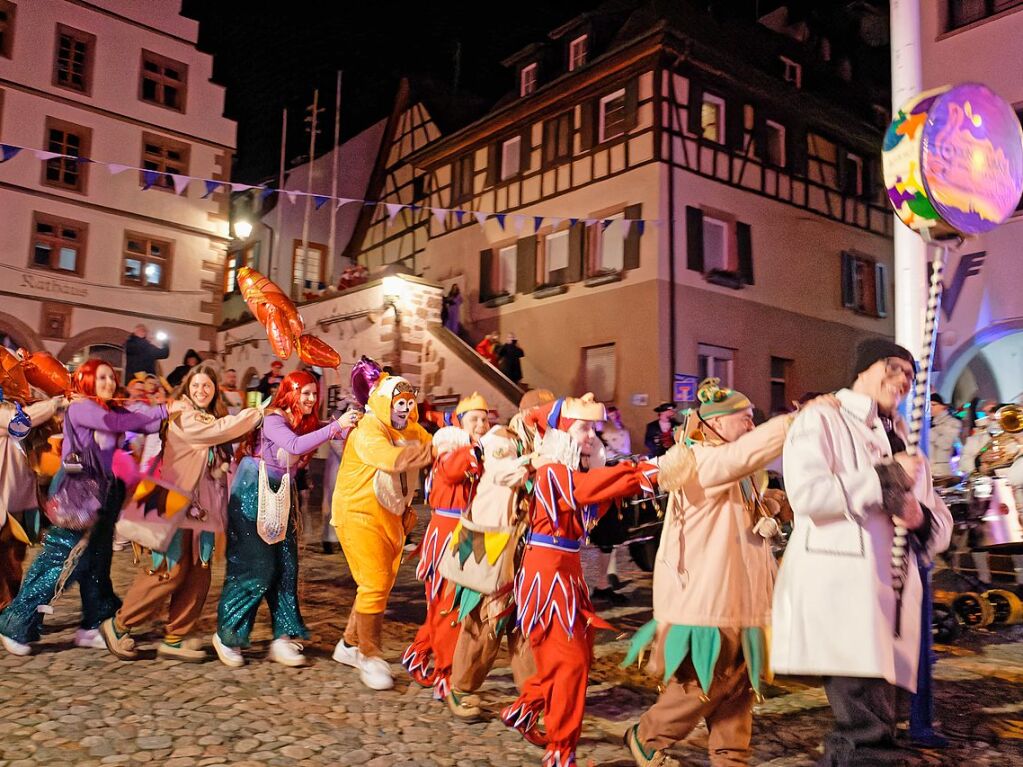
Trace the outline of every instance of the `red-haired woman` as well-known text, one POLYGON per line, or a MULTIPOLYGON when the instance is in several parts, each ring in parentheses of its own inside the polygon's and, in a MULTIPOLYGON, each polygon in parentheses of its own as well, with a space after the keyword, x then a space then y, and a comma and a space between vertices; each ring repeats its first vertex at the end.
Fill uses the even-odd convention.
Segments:
POLYGON ((264 463, 270 489, 277 493, 284 476, 292 474, 307 463, 313 452, 326 441, 339 436, 357 421, 357 413, 347 413, 338 420, 322 425, 318 419, 319 397, 317 381, 308 371, 294 371, 284 378, 265 413, 261 434, 253 440, 259 449, 242 458, 235 475, 228 504, 227 570, 218 610, 218 628, 212 642, 220 660, 229 667, 239 667, 245 663, 239 648, 246 648, 260 602, 265 599, 270 610, 274 637, 269 654, 270 659, 288 666, 302 666, 305 662, 301 646, 296 640, 308 637, 298 604, 298 564, 297 511, 292 500, 285 538, 277 543, 265 543, 257 529, 259 498, 259 462, 264 463))
POLYGON ((132 412, 111 403, 119 386, 116 374, 108 363, 98 359, 89 359, 76 370, 71 380, 76 396, 65 413, 62 455, 64 467, 54 479, 51 494, 58 488, 66 468, 77 463, 97 469, 100 510, 97 519, 86 531, 52 526, 46 536, 42 550, 30 566, 18 595, 0 615, 0 640, 8 651, 16 655, 28 655, 31 651, 30 643, 39 639, 43 615, 39 608, 52 602, 65 566, 74 555, 81 555, 65 582, 79 584, 82 607, 81 625, 75 636, 75 645, 100 649, 105 646, 98 632, 100 623, 113 615, 122 604, 113 590, 110 578, 113 528, 124 498, 124 484, 111 473, 114 451, 123 440, 124 432, 154 433, 158 431, 169 410, 164 406, 133 405, 132 412), (84 549, 78 543, 88 536, 84 549))

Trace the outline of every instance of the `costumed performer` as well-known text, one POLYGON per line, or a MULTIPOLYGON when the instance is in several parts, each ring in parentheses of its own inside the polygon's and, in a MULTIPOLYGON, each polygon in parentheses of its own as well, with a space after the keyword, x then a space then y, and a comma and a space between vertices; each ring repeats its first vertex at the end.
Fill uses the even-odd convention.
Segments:
POLYGON ((538 673, 526 681, 518 699, 500 713, 506 725, 519 731, 529 742, 546 747, 543 767, 568 767, 575 764, 575 750, 581 733, 588 677, 596 628, 613 628, 595 614, 583 576, 579 554, 587 529, 614 499, 652 492, 656 466, 624 462, 612 467, 593 465, 581 470, 592 458, 595 465, 604 454, 593 425, 606 419, 605 407, 588 394, 579 399, 567 398, 533 410, 526 418, 537 425, 542 436, 539 443, 528 538, 515 590, 520 629, 531 645, 538 673), (542 715, 546 733, 537 725, 542 715))
POLYGON ((414 680, 422 686, 433 686, 435 699, 445 701, 454 715, 465 720, 477 719, 481 712, 477 702, 451 686, 452 662, 461 627, 454 609, 455 588, 439 572, 441 560, 451 546, 452 534, 473 497, 482 469, 476 446, 488 430, 488 404, 479 393, 475 393, 459 401, 454 411, 455 426, 444 426, 433 435, 432 446, 437 456, 428 479, 427 499, 432 511, 430 522, 424 535, 416 577, 425 584, 427 615, 413 642, 402 657, 402 662, 414 680))
POLYGON ((318 384, 311 372, 293 371, 282 379, 264 415, 262 428, 252 434, 243 448, 228 502, 227 568, 218 610, 218 629, 211 642, 221 662, 232 668, 244 665, 241 649, 247 647, 260 602, 265 599, 271 614, 273 637, 269 652, 269 659, 293 668, 307 663, 299 640, 309 636, 301 615, 298 596, 299 578, 298 538, 300 521, 297 492, 290 478, 309 461, 313 452, 326 441, 340 435, 354 424, 355 414, 321 424, 317 415, 320 403, 318 384), (260 526, 260 505, 270 507, 276 503, 287 507, 287 519, 283 530, 271 531, 260 526), (263 534, 275 540, 268 543, 263 534))
POLYGON ((77 514, 75 529, 54 524, 47 532, 42 549, 30 566, 17 597, 0 614, 0 642, 14 655, 30 655, 31 643, 39 640, 44 613, 51 612, 49 605, 68 584, 78 582, 82 606, 81 622, 74 639, 79 647, 104 648, 98 626, 117 611, 121 604, 112 587, 110 575, 114 526, 124 498, 124 484, 112 472, 113 455, 125 432, 157 433, 169 410, 163 405, 152 406, 133 403, 131 412, 112 403, 118 388, 117 375, 109 364, 99 359, 88 359, 71 376, 73 400, 65 412, 63 428, 62 465, 50 487, 51 502, 62 493, 61 486, 67 480, 85 496, 75 498, 75 507, 59 511, 58 522, 77 514), (80 484, 74 475, 84 475, 80 484))
POLYGON ((151 620, 169 599, 169 611, 164 638, 156 651, 160 657, 191 662, 202 662, 207 656, 200 639, 191 635, 201 615, 211 584, 211 563, 216 535, 223 535, 227 526, 227 473, 230 457, 227 447, 256 428, 262 419, 262 412, 255 408, 241 409, 234 415, 228 415, 226 400, 220 395, 217 369, 201 362, 186 374, 174 398, 186 404, 187 408, 169 421, 164 440, 161 480, 193 502, 190 507, 176 512, 182 515, 179 527, 166 551, 152 553, 153 567, 139 572, 116 615, 102 624, 100 630, 108 650, 123 661, 139 658, 131 632, 151 620))
POLYGON ((781 415, 754 429, 752 402, 742 393, 721 387, 718 379, 706 379, 698 389, 699 406, 688 413, 681 441, 658 460, 660 489, 670 493, 654 569, 653 596, 654 619, 638 631, 623 665, 632 663, 652 640, 653 646, 647 669, 666 686, 656 702, 626 734, 625 741, 639 767, 677 767, 681 764, 663 751, 684 738, 704 719, 709 730, 708 747, 712 767, 746 766, 750 757, 753 694, 760 695, 762 677, 766 674, 766 631, 770 624, 772 590, 777 569, 771 543, 781 531, 776 517, 786 503, 782 491, 766 489, 766 466, 780 456, 792 415, 781 415))
POLYGON ((363 357, 352 370, 352 388, 355 398, 368 409, 347 440, 332 499, 332 520, 358 591, 342 638, 338 641, 332 656, 335 661, 359 669, 361 681, 372 690, 391 690, 394 679, 389 665, 382 657, 381 642, 384 611, 399 568, 406 534, 413 529, 417 517, 411 507, 415 473, 432 462, 431 437, 418 422, 416 391, 406 379, 383 373, 373 360, 363 357))

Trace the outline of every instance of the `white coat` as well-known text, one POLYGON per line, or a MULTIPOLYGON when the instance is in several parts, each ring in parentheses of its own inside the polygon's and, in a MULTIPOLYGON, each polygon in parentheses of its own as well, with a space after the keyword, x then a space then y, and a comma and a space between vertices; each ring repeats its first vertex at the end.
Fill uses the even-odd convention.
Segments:
MULTIPOLYGON (((781 674, 882 678, 912 692, 916 689, 921 617, 921 587, 915 554, 911 553, 903 592, 900 635, 895 634, 895 598, 890 571, 894 525, 882 507, 882 489, 875 466, 891 458, 890 446, 873 399, 846 389, 837 393, 842 408, 812 407, 798 416, 787 436, 783 457, 787 494, 795 515, 794 527, 783 559, 775 589, 773 605, 771 668, 781 674)), ((933 513, 933 526, 926 553, 930 557, 948 547, 953 523, 949 511, 933 491, 929 471, 924 471, 914 491, 918 500, 933 513)))

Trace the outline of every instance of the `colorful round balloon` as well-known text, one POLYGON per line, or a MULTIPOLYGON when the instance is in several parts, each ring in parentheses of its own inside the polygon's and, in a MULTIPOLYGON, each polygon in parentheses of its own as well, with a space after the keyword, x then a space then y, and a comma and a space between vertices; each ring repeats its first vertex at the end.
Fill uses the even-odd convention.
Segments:
POLYGON ((901 108, 885 134, 883 149, 884 181, 889 199, 900 219, 913 230, 930 239, 936 240, 984 233, 1001 224, 1016 209, 1023 191, 1023 131, 1013 108, 986 86, 975 83, 965 83, 928 91, 912 99, 901 108))

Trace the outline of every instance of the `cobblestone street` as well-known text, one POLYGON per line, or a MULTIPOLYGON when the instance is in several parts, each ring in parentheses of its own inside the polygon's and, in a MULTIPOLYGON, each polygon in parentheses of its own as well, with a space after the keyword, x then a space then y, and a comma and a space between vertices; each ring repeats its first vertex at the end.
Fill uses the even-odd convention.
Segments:
MULTIPOLYGON (((353 670, 330 661, 330 654, 353 598, 354 586, 340 553, 326 557, 312 539, 304 551, 304 610, 313 637, 306 647, 312 666, 295 671, 264 659, 270 633, 262 611, 246 667, 233 671, 215 661, 192 665, 155 659, 156 628, 139 641, 148 652, 135 664, 119 662, 104 651, 73 648, 71 641, 77 621, 77 589, 61 599, 35 655, 23 659, 1 654, 0 767, 49 764, 202 767, 217 765, 361 765, 368 767, 399 765, 538 765, 541 753, 502 726, 495 715, 515 694, 509 668, 497 668, 481 692, 490 721, 475 726, 455 723, 444 707, 400 672, 395 691, 378 693, 365 689, 353 670)), ((1023 766, 1023 632, 973 632, 969 647, 942 648, 937 669, 938 714, 954 745, 948 751, 919 753, 915 758, 919 765, 1023 766)), ((656 697, 652 681, 635 669, 619 670, 627 640, 605 632, 599 636, 578 763, 622 767, 633 764, 620 744, 623 732, 656 697)), ((813 764, 829 715, 822 689, 788 684, 771 688, 768 700, 757 708, 753 764, 792 767, 813 764)), ((407 563, 390 604, 385 650, 394 667, 424 611, 422 590, 407 563)), ((649 619, 650 578, 634 569, 624 552, 618 554, 623 577, 635 579, 627 592, 632 604, 607 611, 606 617, 627 633, 649 619)), ((686 765, 706 765, 705 730, 698 730, 674 752, 686 765)), ((115 586, 124 594, 133 572, 131 552, 115 554, 115 586)), ((211 633, 222 568, 218 565, 203 627, 205 637, 211 633)))

